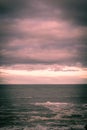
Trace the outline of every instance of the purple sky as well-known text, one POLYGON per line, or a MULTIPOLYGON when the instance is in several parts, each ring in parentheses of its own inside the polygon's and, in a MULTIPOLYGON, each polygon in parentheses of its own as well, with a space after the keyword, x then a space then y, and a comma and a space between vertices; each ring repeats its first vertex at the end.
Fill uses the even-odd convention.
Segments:
POLYGON ((1 76, 0 74, 1 79, 0 83, 3 84, 58 84, 64 83, 63 84, 87 83, 87 0, 78 0, 80 1, 72 0, 0 0, 0 47, 1 57, 0 66, 1 76))

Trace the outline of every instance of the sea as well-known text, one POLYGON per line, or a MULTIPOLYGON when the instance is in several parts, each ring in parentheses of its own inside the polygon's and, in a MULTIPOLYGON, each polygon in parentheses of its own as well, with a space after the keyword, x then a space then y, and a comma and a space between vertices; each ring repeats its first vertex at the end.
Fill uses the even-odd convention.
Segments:
POLYGON ((45 85, 47 84, 39 85, 0 85, 0 130, 85 130, 84 126, 87 124, 87 84, 69 85, 71 84, 66 85, 66 84, 61 85, 57 84, 55 85, 51 84, 45 85))

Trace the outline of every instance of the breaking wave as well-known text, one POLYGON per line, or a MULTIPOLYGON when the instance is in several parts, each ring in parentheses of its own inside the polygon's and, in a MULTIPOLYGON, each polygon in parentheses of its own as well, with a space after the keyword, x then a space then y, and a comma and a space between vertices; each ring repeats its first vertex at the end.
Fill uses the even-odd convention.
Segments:
POLYGON ((57 128, 58 127, 51 129, 53 128, 46 127, 38 124, 36 127, 32 127, 30 128, 26 126, 24 127, 19 127, 13 126, 15 127, 10 127, 6 128, 8 127, 2 128, 0 128, 0 130, 86 130, 83 128, 84 127, 80 125, 80 126, 73 127, 75 126, 71 127, 67 127, 57 128))
MULTIPOLYGON (((50 109, 51 110, 55 112, 65 107, 69 106, 69 103, 65 103, 55 102, 46 101, 48 102, 40 103, 38 103, 38 102, 34 104, 38 106, 43 106, 50 109)), ((71 106, 71 105, 70 104, 70 106, 71 106)))

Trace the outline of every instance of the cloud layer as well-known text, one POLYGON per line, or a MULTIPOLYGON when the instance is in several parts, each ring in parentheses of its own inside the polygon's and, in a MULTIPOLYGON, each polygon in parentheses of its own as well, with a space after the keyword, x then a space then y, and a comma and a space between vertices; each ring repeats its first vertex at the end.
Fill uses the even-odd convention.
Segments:
POLYGON ((1 67, 9 67, 16 66, 16 69, 18 69, 17 66, 21 66, 21 71, 24 64, 26 66, 24 70, 27 70, 27 66, 37 66, 35 67, 31 67, 32 69, 37 70, 42 69, 42 71, 45 65, 45 69, 50 68, 51 68, 52 65, 55 69, 56 71, 56 66, 60 66, 64 68, 64 66, 67 66, 80 67, 83 69, 87 67, 87 34, 87 1, 85 0, 81 0, 77 1, 73 0, 40 0, 14 0, 16 1, 8 0, 0 0, 0 39, 1 59, 0 63, 1 67))

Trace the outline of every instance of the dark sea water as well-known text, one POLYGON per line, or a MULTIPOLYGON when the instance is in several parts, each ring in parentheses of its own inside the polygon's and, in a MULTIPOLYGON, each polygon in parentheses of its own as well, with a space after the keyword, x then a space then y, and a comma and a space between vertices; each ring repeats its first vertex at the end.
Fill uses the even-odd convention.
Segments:
POLYGON ((87 123, 87 85, 0 85, 0 130, 84 130, 84 127, 87 123))

